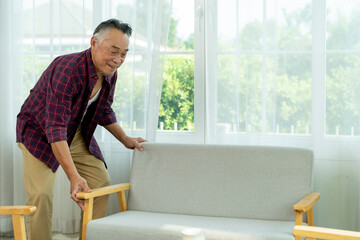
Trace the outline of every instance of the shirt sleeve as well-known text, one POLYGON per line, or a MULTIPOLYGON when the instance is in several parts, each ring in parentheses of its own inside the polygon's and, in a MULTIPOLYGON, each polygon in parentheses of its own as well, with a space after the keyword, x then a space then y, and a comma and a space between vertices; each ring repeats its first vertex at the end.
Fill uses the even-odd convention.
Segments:
POLYGON ((45 130, 47 139, 49 143, 67 140, 67 126, 69 122, 71 114, 71 106, 74 86, 73 79, 70 75, 63 70, 65 67, 61 66, 61 63, 59 63, 60 66, 55 67, 48 75, 48 81, 46 101, 46 107, 45 111, 46 115, 45 124, 46 129, 45 130))
POLYGON ((100 121, 99 124, 102 126, 106 126, 111 124, 117 122, 116 115, 114 111, 110 108, 104 111, 104 115, 100 121))

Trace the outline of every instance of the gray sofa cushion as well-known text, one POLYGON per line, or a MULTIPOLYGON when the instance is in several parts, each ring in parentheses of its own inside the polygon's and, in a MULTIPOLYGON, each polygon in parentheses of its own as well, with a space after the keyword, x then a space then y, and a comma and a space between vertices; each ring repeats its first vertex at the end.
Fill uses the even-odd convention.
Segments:
POLYGON ((130 210, 191 215, 223 217, 294 221, 294 214, 292 206, 311 191, 312 152, 308 150, 275 147, 241 146, 164 144, 144 143, 144 152, 134 151, 132 166, 128 204, 130 210))
POLYGON ((170 240, 181 240, 181 231, 187 228, 199 228, 204 229, 206 240, 236 240, 240 239, 245 240, 295 240, 291 230, 294 226, 294 221, 273 221, 211 217, 154 213, 133 211, 126 211, 103 218, 90 221, 87 228, 87 240, 97 240, 101 239, 112 240, 170 240))

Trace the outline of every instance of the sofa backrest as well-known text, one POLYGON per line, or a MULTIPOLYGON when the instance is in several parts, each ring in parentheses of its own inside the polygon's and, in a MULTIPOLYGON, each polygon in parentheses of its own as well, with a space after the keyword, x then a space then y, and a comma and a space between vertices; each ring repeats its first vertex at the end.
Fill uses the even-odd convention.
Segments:
POLYGON ((311 184, 313 157, 312 151, 303 149, 275 147, 247 146, 167 144, 153 143, 143 143, 144 151, 135 150, 133 156, 128 203, 129 210, 192 215, 277 220, 294 220, 293 205, 311 191, 311 184))

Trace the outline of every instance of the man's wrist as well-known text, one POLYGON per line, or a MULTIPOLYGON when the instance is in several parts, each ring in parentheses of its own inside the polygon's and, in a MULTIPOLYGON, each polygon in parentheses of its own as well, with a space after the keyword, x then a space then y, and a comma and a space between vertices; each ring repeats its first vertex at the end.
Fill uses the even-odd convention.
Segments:
POLYGON ((77 171, 76 169, 73 171, 71 171, 67 173, 66 174, 70 182, 72 182, 77 181, 75 180, 81 177, 77 171))
POLYGON ((130 138, 126 135, 125 135, 120 138, 120 142, 125 145, 127 141, 128 138, 130 138))

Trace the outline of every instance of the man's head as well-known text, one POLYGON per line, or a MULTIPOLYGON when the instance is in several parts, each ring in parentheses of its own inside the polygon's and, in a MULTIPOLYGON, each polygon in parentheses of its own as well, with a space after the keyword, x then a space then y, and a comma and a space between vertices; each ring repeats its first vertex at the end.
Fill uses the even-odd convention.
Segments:
POLYGON ((91 39, 91 49, 92 59, 95 66, 96 71, 106 76, 112 76, 125 60, 128 51, 129 39, 131 35, 132 31, 131 27, 127 24, 119 21, 115 19, 110 19, 99 24, 95 30, 92 38, 91 39))

